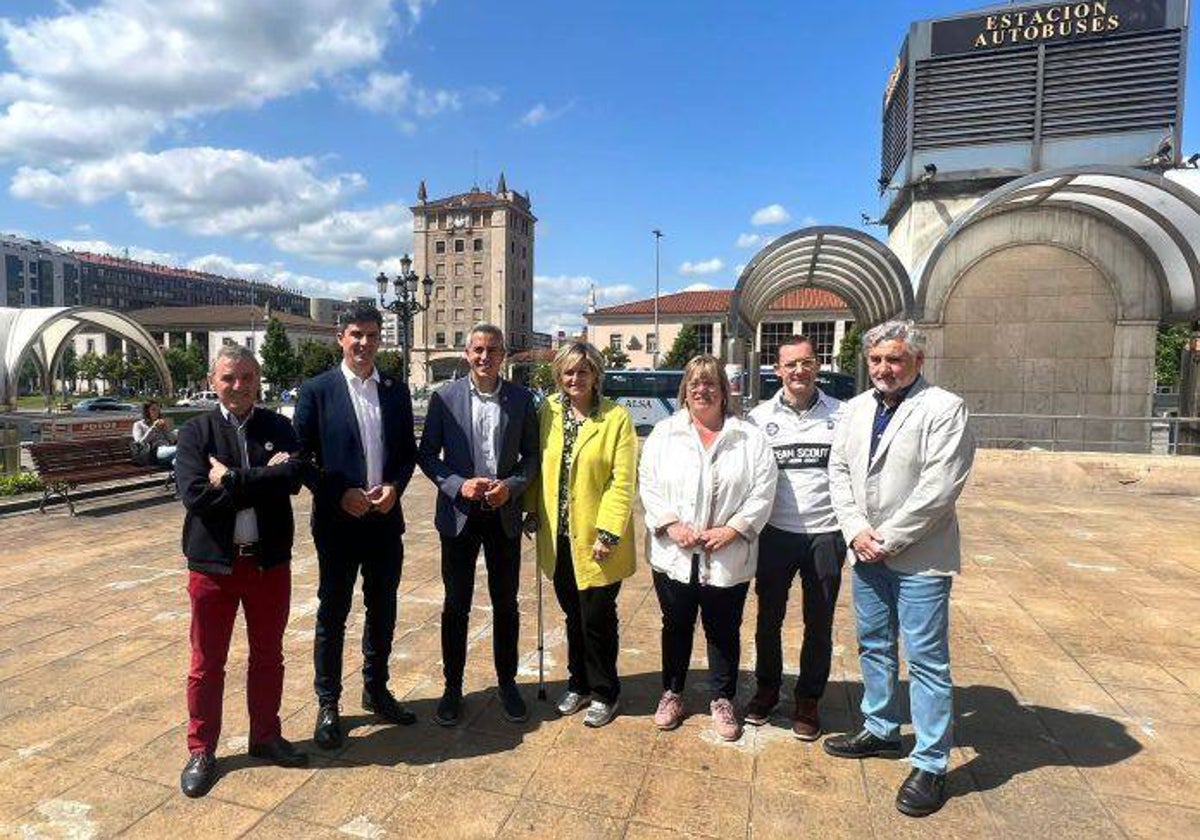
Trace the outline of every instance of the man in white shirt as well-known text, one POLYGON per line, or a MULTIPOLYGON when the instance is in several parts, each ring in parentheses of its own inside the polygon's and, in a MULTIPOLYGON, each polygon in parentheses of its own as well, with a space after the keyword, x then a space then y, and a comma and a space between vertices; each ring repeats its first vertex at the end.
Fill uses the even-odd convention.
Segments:
POLYGON ((407 725, 415 722, 415 715, 396 700, 387 687, 403 554, 402 535, 405 529, 400 498, 415 469, 416 452, 411 399, 407 386, 400 380, 379 372, 374 364, 381 338, 381 315, 374 307, 360 304, 341 314, 337 336, 344 357, 340 366, 305 382, 301 387, 294 421, 303 452, 316 467, 309 479, 314 498, 312 525, 320 572, 314 651, 315 686, 319 707, 313 740, 322 748, 333 749, 342 744, 339 712, 345 627, 358 575, 362 574, 365 615, 362 708, 390 722, 407 725))
POLYGON ((798 573, 802 584, 804 632, 792 719, 794 736, 810 742, 822 734, 818 706, 829 677, 832 652, 832 628, 846 546, 835 517, 829 493, 828 461, 835 428, 843 413, 843 403, 823 393, 816 385, 819 362, 811 339, 795 335, 780 345, 775 369, 782 381, 780 392, 751 411, 749 419, 762 430, 774 452, 780 475, 770 521, 761 534, 756 586, 758 605, 756 640, 757 691, 746 708, 745 721, 753 725, 765 724, 778 704, 782 682, 782 654, 781 635, 790 587, 798 573))
POLYGON ((518 662, 519 614, 517 599, 520 563, 521 495, 539 469, 540 449, 537 413, 530 390, 500 377, 505 352, 503 332, 493 324, 479 324, 469 333, 465 354, 469 375, 438 390, 430 400, 419 449, 420 469, 439 487, 435 520, 441 543, 441 567, 446 596, 441 625, 445 689, 434 718, 439 725, 456 726, 461 718, 468 629, 478 554, 483 548, 492 610, 494 663, 503 715, 511 722, 523 722, 529 713, 515 682, 518 662))

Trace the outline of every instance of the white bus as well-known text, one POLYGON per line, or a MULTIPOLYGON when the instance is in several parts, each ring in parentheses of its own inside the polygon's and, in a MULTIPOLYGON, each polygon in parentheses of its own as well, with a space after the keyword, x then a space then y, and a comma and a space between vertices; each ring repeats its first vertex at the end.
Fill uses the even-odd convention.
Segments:
MULTIPOLYGON (((648 434, 655 424, 676 411, 682 370, 606 370, 604 377, 604 394, 626 407, 630 412, 639 436, 648 434)), ((818 386, 829 395, 843 401, 856 395, 855 380, 852 375, 821 370, 818 374, 818 386)), ((771 398, 780 389, 780 380, 772 368, 766 367, 760 370, 761 399, 771 398)), ((743 382, 742 393, 748 388, 743 382)))

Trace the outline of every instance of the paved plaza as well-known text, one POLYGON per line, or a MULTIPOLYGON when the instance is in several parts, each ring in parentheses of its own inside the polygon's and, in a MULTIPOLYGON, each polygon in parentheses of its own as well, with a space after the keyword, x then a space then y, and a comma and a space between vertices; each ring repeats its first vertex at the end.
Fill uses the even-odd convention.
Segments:
MULTIPOLYGON (((946 808, 924 821, 909 820, 894 811, 893 794, 909 768, 905 761, 843 761, 792 738, 786 713, 728 745, 709 734, 702 637, 697 637, 687 723, 675 733, 659 733, 650 721, 659 691, 659 609, 645 564, 621 589, 623 715, 604 730, 585 729, 580 716, 560 720, 536 698, 536 590, 529 542, 523 559, 521 682, 534 714, 524 726, 505 723, 494 696, 487 594, 481 567, 472 622, 465 724, 448 731, 431 722, 441 687, 439 618, 442 598, 431 484, 418 475, 404 501, 409 524, 392 686, 421 716, 414 727, 379 726, 358 707, 358 645, 347 644, 344 720, 354 728, 343 750, 322 754, 310 741, 314 717, 311 652, 316 605, 316 561, 306 527, 308 495, 300 496, 291 622, 285 639, 284 735, 312 753, 312 767, 294 771, 267 766, 246 756, 245 643, 240 621, 230 659, 218 783, 205 800, 185 800, 177 788, 184 761, 188 611, 179 541, 182 508, 157 490, 83 502, 74 520, 60 510, 0 517, 0 835, 20 837, 545 837, 1024 837, 1200 837, 1200 496, 974 483, 961 503, 965 570, 954 586, 952 626, 957 736, 946 808)), ((821 708, 826 727, 835 731, 858 724, 859 676, 847 584, 839 605, 832 681, 821 708)), ((564 686, 566 657, 560 610, 545 587, 546 665, 550 699, 564 686)), ((753 693, 753 594, 744 624, 742 703, 753 693)), ((789 673, 795 674, 800 626, 796 588, 784 644, 789 673)), ((350 637, 362 629, 360 607, 350 637)))

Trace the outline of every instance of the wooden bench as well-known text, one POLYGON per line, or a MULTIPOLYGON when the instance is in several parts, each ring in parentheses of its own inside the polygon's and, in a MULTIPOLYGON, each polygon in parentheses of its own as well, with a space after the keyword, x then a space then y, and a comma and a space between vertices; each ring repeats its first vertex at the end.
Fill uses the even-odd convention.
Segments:
POLYGON ((71 515, 76 515, 71 493, 77 486, 124 478, 130 478, 166 472, 165 486, 170 486, 174 479, 174 471, 162 466, 141 466, 132 461, 131 438, 127 436, 113 436, 66 441, 59 441, 29 444, 28 448, 39 478, 43 484, 43 496, 38 510, 43 512, 52 495, 59 495, 66 501, 71 515))

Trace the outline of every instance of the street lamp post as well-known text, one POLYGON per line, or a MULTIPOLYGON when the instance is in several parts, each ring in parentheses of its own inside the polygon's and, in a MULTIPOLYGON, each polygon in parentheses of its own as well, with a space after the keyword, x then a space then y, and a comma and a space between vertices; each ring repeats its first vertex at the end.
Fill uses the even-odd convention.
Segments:
POLYGON ((414 315, 427 311, 430 305, 434 281, 427 273, 422 281, 411 269, 412 259, 406 254, 400 261, 400 273, 391 280, 394 298, 390 304, 385 301, 389 282, 389 278, 381 271, 376 279, 379 295, 380 308, 398 316, 401 335, 402 362, 401 379, 406 385, 409 381, 409 376, 414 315), (418 286, 422 292, 422 299, 418 301, 418 286))
POLYGON ((655 229, 651 231, 655 238, 655 286, 654 309, 654 327, 655 347, 652 356, 652 369, 657 371, 661 345, 659 322, 660 267, 660 242, 663 235, 661 229, 655 229))

